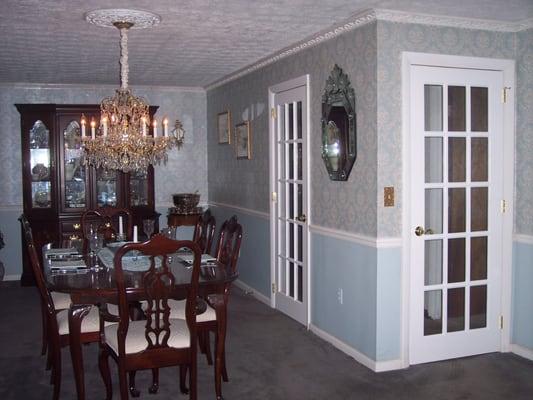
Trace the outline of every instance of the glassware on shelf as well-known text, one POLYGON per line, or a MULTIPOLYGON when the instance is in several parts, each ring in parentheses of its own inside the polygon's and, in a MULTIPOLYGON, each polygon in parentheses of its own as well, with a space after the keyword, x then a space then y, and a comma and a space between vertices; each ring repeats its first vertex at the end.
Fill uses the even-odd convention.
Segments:
POLYGON ((86 180, 85 167, 82 165, 83 151, 81 147, 81 141, 80 124, 75 120, 71 120, 63 132, 64 144, 64 176, 65 198, 65 208, 86 208, 86 197, 85 184, 86 180))
POLYGON ((177 227, 175 226, 168 226, 164 228, 163 228, 161 232, 165 237, 170 238, 168 239, 176 240, 176 233, 177 227))
POLYGON ((147 239, 150 239, 154 231, 154 229, 155 221, 152 219, 145 219, 141 222, 143 222, 143 231, 144 233, 147 237, 147 239))

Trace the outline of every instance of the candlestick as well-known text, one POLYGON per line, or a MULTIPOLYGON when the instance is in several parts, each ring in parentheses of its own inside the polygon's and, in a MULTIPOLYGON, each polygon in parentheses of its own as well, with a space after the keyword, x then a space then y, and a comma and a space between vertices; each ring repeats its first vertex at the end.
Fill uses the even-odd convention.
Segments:
POLYGON ((91 120, 91 136, 94 141, 96 135, 95 128, 95 124, 96 124, 94 120, 95 119, 91 120))
POLYGON ((86 136, 86 126, 85 128, 86 122, 85 117, 82 113, 81 124, 81 130, 82 138, 83 140, 86 136))
POLYGON ((168 119, 165 117, 163 121, 163 129, 164 137, 168 137, 168 119))
POLYGON ((123 220, 122 216, 119 216, 119 235, 123 236, 123 220))
POLYGON ((156 138, 157 136, 157 120, 154 119, 153 124, 153 137, 156 138))
POLYGON ((103 117, 105 118, 102 118, 103 130, 103 136, 106 137, 107 135, 107 117, 103 117))
POLYGON ((134 225, 133 230, 133 242, 138 242, 138 229, 137 225, 134 225))

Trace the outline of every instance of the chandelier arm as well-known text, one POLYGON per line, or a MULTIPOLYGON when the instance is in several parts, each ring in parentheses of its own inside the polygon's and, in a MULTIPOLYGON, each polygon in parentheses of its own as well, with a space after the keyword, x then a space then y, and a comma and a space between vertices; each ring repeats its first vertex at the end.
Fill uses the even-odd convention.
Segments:
POLYGON ((120 48, 121 54, 120 58, 121 74, 121 89, 127 89, 128 87, 129 65, 128 64, 128 39, 127 32, 128 28, 124 27, 120 27, 120 48))

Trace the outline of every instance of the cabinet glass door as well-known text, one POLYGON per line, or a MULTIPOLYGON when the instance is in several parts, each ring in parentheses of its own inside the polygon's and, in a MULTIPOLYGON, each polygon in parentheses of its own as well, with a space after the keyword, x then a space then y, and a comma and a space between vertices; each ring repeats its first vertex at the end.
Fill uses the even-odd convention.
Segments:
POLYGON ((96 183, 97 205, 99 207, 106 206, 117 206, 117 170, 107 170, 102 168, 98 168, 96 175, 96 183))
POLYGON ((87 207, 86 184, 86 168, 82 163, 83 150, 81 146, 81 134, 79 122, 73 119, 67 125, 63 132, 64 154, 64 184, 65 192, 64 207, 67 209, 76 209, 87 207))
POLYGON ((130 180, 129 184, 130 190, 129 197, 130 195, 130 206, 144 206, 148 205, 149 192, 148 191, 148 173, 144 171, 140 172, 136 171, 130 172, 130 180))
POLYGON ((51 174, 51 165, 50 133, 48 128, 41 120, 37 120, 34 124, 29 133, 30 137, 30 161, 32 208, 50 208, 52 195, 51 174))

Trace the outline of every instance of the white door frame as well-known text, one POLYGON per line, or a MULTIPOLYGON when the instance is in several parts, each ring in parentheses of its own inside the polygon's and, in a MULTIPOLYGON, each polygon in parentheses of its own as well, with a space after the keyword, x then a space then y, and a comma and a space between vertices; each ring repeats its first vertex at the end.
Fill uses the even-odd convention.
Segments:
MULTIPOLYGON (((311 238, 309 230, 311 223, 310 203, 311 203, 309 178, 311 162, 310 145, 311 120, 310 115, 310 74, 301 76, 269 87, 269 156, 270 212, 270 256, 271 278, 271 287, 276 281, 276 225, 277 213, 276 202, 274 198, 274 193, 276 190, 276 171, 275 167, 276 157, 276 121, 270 113, 275 106, 274 101, 276 93, 285 91, 302 86, 306 86, 306 97, 308 109, 306 111, 307 127, 307 131, 301 134, 307 136, 306 145, 307 158, 306 173, 305 179, 307 180, 307 201, 305 213, 307 217, 307 223, 303 226, 307 231, 308 244, 306 258, 307 256, 307 326, 308 330, 311 322, 311 300, 312 296, 311 287, 311 267, 310 246, 311 238)), ((270 290, 270 306, 276 308, 275 295, 275 290, 270 290)))
POLYGON ((403 184, 402 193, 403 210, 402 215, 402 306, 401 329, 402 333, 401 346, 401 359, 404 368, 410 365, 409 357, 410 285, 410 241, 412 237, 410 226, 410 193, 411 189, 410 174, 411 165, 410 142, 410 69, 412 65, 503 71, 504 86, 511 89, 507 91, 507 100, 503 112, 504 139, 503 162, 503 198, 506 202, 506 212, 503 217, 502 244, 502 284, 501 310, 504 322, 502 331, 500 352, 510 352, 511 302, 512 253, 512 241, 514 206, 515 112, 515 60, 457 56, 424 53, 402 52, 402 180, 403 184))

